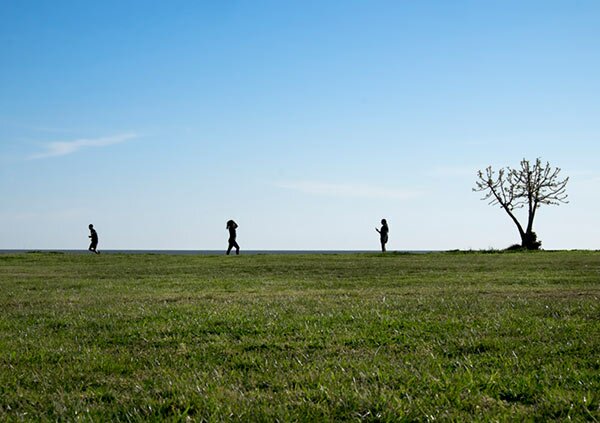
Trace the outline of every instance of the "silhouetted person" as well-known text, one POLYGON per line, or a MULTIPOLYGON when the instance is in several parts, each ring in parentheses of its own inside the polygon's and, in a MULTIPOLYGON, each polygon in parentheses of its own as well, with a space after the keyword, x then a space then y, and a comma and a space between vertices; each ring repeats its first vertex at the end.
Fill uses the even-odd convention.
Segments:
POLYGON ((380 230, 376 228, 376 230, 380 235, 380 239, 382 252, 386 252, 386 246, 385 246, 388 241, 388 234, 389 230, 386 219, 382 219, 381 222, 382 226, 380 230))
POLYGON ((88 225, 90 232, 89 238, 92 240, 88 249, 88 250, 97 254, 99 254, 98 250, 97 252, 98 236, 96 230, 94 229, 92 224, 88 225))
POLYGON ((226 254, 229 255, 231 251, 231 250, 234 246, 236 249, 236 255, 239 255, 240 249, 240 248, 236 241, 236 228, 238 228, 238 226, 233 220, 229 220, 227 223, 226 227, 229 231, 229 237, 228 244, 229 242, 228 248, 226 254))

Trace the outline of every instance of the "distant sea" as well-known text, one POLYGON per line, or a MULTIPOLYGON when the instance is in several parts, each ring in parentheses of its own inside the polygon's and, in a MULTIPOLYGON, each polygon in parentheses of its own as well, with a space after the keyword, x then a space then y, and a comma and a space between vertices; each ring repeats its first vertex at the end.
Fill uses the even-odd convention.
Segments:
MULTIPOLYGON (((242 250, 240 255, 262 255, 317 254, 344 254, 367 253, 375 253, 380 252, 377 250, 242 250)), ((98 250, 103 254, 149 254, 172 255, 224 255, 226 250, 98 250)), ((79 254, 91 254, 88 250, 51 249, 42 249, 38 250, 32 249, 0 249, 0 254, 10 254, 39 252, 48 253, 79 254)), ((390 253, 429 253, 434 251, 426 250, 417 250, 413 251, 387 251, 390 253)))

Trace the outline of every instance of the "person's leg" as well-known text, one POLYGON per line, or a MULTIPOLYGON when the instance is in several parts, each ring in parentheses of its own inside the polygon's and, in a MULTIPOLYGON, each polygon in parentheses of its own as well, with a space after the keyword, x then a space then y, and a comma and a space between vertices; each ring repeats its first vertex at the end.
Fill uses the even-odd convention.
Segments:
POLYGON ((236 244, 238 243, 234 241, 234 246, 236 249, 236 255, 239 255, 240 251, 240 248, 238 244, 236 244))
POLYGON ((229 241, 228 248, 226 252, 226 255, 229 255, 234 245, 232 241, 230 239, 229 241))
POLYGON ((383 240, 381 243, 382 252, 386 252, 385 242, 383 240))

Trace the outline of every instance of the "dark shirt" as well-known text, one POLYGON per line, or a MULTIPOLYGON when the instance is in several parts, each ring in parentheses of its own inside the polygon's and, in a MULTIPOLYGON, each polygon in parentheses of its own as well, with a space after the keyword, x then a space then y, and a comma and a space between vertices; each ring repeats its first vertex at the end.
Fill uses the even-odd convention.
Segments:
POLYGON ((381 240, 387 242, 389 229, 387 225, 382 225, 380 232, 380 236, 381 240))
POLYGON ((228 226, 229 234, 230 239, 235 240, 236 238, 236 230, 237 226, 235 223, 228 226))
POLYGON ((96 231, 94 230, 96 229, 90 229, 91 235, 91 241, 94 242, 98 242, 98 236, 96 231))

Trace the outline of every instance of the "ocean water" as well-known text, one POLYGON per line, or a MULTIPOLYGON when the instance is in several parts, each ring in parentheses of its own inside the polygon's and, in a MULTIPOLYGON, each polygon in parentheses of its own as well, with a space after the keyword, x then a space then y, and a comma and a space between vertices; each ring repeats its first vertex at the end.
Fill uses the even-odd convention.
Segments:
MULTIPOLYGON (((367 253, 376 253, 380 250, 242 250, 241 255, 263 255, 267 254, 271 255, 310 254, 344 254, 367 253)), ((98 250, 103 254, 151 254, 174 255, 224 255, 226 250, 127 250, 98 250)), ((29 250, 23 249, 5 249, 0 251, 0 254, 9 254, 39 252, 49 253, 76 254, 93 254, 86 250, 52 249, 29 250)), ((428 253, 434 251, 387 251, 390 253, 428 253)))

